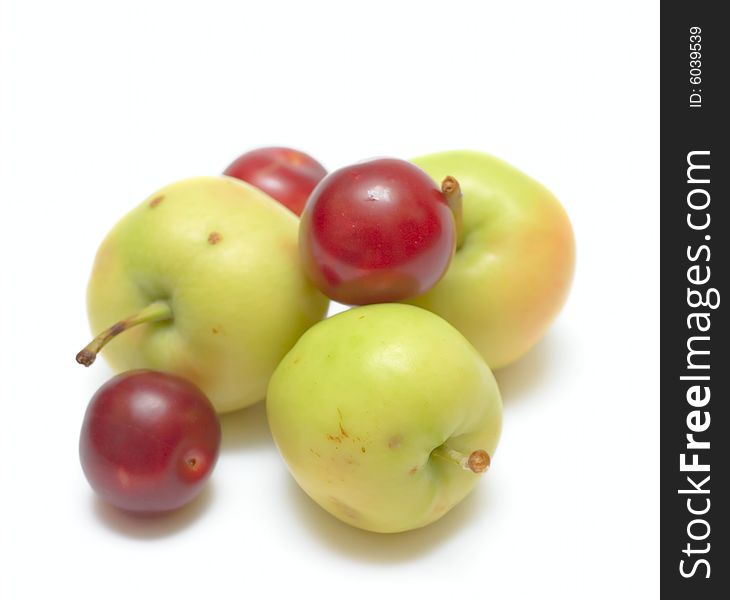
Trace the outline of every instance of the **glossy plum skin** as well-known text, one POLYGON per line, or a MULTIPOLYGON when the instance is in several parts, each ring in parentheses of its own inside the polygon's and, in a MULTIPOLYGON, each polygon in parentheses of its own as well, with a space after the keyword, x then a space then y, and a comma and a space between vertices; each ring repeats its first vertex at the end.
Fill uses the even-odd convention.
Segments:
POLYGON ((244 153, 226 168, 224 174, 247 182, 260 189, 298 215, 300 215, 311 192, 318 183, 327 173, 326 169, 317 161, 306 153, 286 147, 264 147, 244 153))
POLYGON ((447 270, 454 252, 456 236, 454 217, 442 191, 426 173, 411 163, 399 159, 382 158, 362 162, 338 170, 325 177, 313 191, 301 217, 299 235, 300 254, 305 272, 324 294, 341 303, 355 305, 399 301, 425 292, 435 285, 447 270))
POLYGON ((120 374, 110 380, 95 393, 87 409, 81 431, 79 449, 82 468, 89 483, 96 493, 117 508, 134 512, 152 513, 176 509, 194 499, 206 483, 217 461, 221 435, 220 425, 212 404, 195 385, 180 377, 157 371, 139 370, 120 374))

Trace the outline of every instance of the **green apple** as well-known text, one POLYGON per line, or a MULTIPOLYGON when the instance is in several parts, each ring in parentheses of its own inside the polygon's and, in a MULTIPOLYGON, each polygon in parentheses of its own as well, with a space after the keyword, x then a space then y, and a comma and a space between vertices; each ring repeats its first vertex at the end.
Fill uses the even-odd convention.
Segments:
POLYGON ((510 165, 492 156, 472 151, 450 151, 416 158, 412 161, 438 182, 449 174, 458 180, 463 194, 463 225, 457 244, 457 251, 445 276, 427 293, 407 301, 442 316, 466 336, 494 370, 508 365, 522 356, 540 340, 564 304, 571 285, 575 259, 574 235, 568 216, 559 202, 545 187, 510 165))
POLYGON ((489 367, 465 338, 444 320, 428 311, 402 304, 378 304, 351 309, 319 323, 306 332, 275 370, 267 394, 267 413, 273 437, 295 480, 313 500, 340 520, 363 529, 379 532, 396 532, 422 527, 440 518, 467 495, 491 461, 501 432, 502 405, 497 385, 489 367))
POLYGON ((264 398, 268 381, 279 361, 305 331, 325 315, 329 301, 308 282, 300 267, 298 249, 298 219, 288 210, 255 187, 230 177, 198 177, 177 182, 156 192, 129 213, 112 229, 98 250, 87 292, 88 311, 92 332, 103 332, 76 357, 80 363, 89 365, 103 346, 105 359, 117 371, 144 368, 165 371, 180 375, 198 384, 220 413, 242 408, 264 398))

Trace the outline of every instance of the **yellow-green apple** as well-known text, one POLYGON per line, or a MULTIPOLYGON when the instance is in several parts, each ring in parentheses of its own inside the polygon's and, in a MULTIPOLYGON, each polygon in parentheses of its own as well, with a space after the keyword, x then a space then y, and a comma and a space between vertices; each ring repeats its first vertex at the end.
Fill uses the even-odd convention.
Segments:
POLYGON ((416 158, 412 161, 437 180, 448 174, 458 179, 463 195, 463 222, 455 255, 446 274, 429 292, 406 301, 441 315, 466 336, 494 370, 505 366, 521 357, 540 340, 564 304, 571 284, 575 258, 574 234, 568 216, 559 202, 545 187, 502 160, 475 151, 450 151, 416 158))
POLYGON ((89 365, 104 345, 104 356, 116 372, 144 368, 171 372, 191 380, 203 390, 218 412, 234 411, 264 398, 268 381, 278 363, 305 330, 324 316, 329 302, 305 278, 299 263, 296 216, 258 189, 232 177, 190 178, 160 189, 126 215, 110 232, 98 250, 88 287, 87 300, 91 330, 99 335, 76 357, 80 363, 89 365))
POLYGON ((273 437, 295 480, 313 500, 340 520, 363 529, 379 532, 397 532, 425 526, 441 517, 466 496, 492 461, 501 430, 502 405, 495 378, 479 354, 457 330, 435 314, 409 305, 390 303, 359 307, 334 316, 310 328, 285 357, 271 378, 267 395, 267 413, 273 437))

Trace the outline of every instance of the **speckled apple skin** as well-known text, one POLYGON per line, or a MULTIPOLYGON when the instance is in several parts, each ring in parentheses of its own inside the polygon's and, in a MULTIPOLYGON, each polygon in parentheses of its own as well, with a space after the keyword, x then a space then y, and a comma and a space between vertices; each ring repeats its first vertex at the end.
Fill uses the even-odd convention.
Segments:
POLYGON ((157 300, 169 301, 174 319, 137 326, 121 333, 101 353, 115 371, 144 368, 166 371, 188 378, 202 389, 219 413, 236 410, 263 399, 270 376, 281 359, 307 329, 325 315, 329 301, 306 280, 300 266, 297 245, 298 219, 284 207, 251 185, 227 176, 188 178, 157 191, 129 213, 112 229, 98 250, 88 287, 87 300, 91 331, 95 334, 157 300))

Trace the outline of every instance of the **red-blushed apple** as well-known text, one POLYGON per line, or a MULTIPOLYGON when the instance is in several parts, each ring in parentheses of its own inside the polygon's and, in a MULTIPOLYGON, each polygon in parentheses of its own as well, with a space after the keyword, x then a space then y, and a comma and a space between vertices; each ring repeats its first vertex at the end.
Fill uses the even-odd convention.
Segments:
POLYGON ((450 174, 459 181, 463 194, 463 225, 456 252, 448 271, 430 291, 407 301, 442 316, 460 331, 480 352, 492 369, 497 369, 518 360, 540 340, 563 306, 571 286, 575 259, 575 246, 573 230, 567 214, 555 196, 542 185, 500 159, 475 151, 450 151, 416 158, 412 161, 436 179, 450 174))

